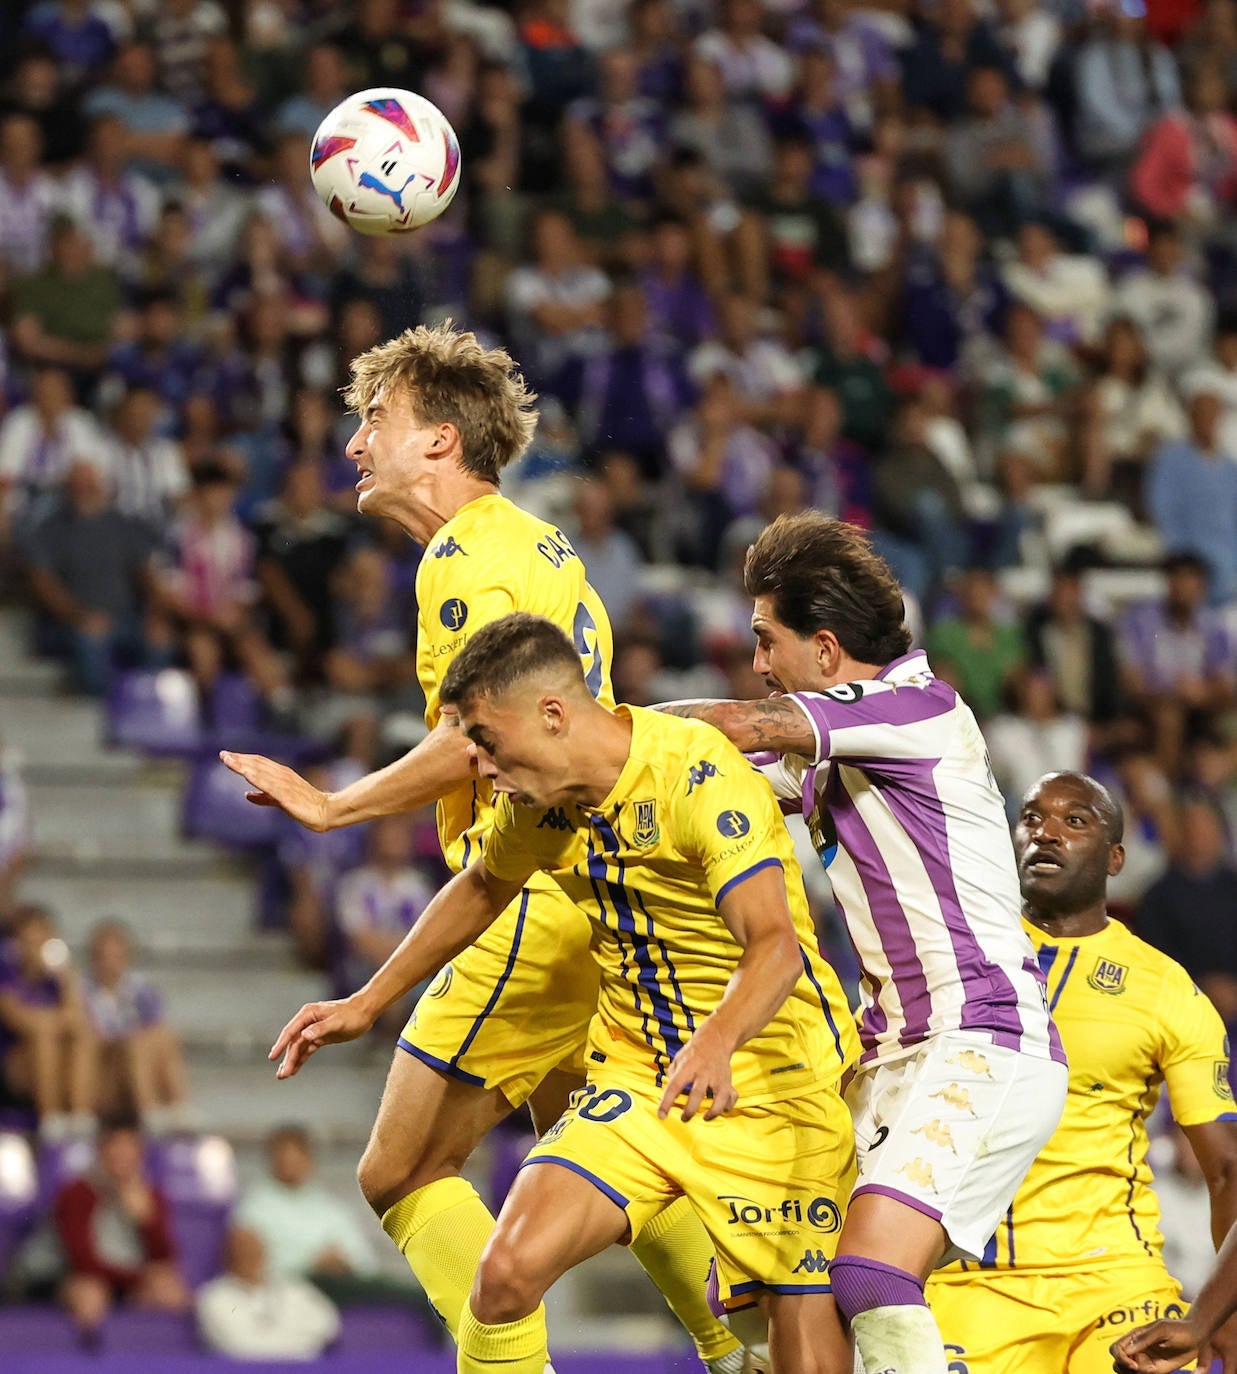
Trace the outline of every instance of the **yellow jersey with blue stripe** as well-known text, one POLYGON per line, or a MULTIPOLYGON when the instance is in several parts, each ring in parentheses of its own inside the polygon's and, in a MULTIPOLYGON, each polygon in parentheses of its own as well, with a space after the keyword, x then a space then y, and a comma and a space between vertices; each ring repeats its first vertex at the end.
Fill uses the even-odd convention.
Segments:
POLYGON ((1181 966, 1111 919, 1103 930, 1088 936, 1057 940, 1024 921, 1046 977, 1048 1002, 1070 1062, 1069 1094, 1061 1122, 1026 1177, 982 1261, 962 1267, 1028 1270, 1089 1269, 1133 1262, 1162 1264, 1158 1204, 1151 1186, 1146 1122, 1166 1084, 1174 1117, 1183 1127, 1237 1119, 1229 1078, 1229 1046, 1221 1016, 1181 966))
POLYGON ((605 1065, 606 1082, 622 1081, 644 1091, 660 1085, 671 1059, 719 1002, 743 952, 716 910, 727 892, 764 867, 777 866, 784 872, 790 909, 800 943, 803 976, 772 1021, 732 1057, 733 1082, 746 1105, 791 1097, 816 1084, 834 1083, 858 1052, 853 1017, 833 970, 820 957, 793 847, 771 786, 728 741, 710 726, 638 708, 618 707, 632 722, 630 758, 607 799, 597 808, 559 807, 537 812, 499 796, 483 857, 493 874, 521 882, 533 866, 548 874, 594 923, 593 947, 601 969, 601 994, 589 1041, 590 1066, 605 1065))
MULTIPOLYGON (((449 666, 477 629, 516 610, 546 616, 570 636, 579 650, 589 689, 602 704, 614 705, 610 673, 613 650, 611 626, 602 603, 586 579, 585 568, 564 532, 493 492, 468 503, 444 524, 427 546, 415 580, 418 609, 418 677, 426 699, 426 724, 432 729, 440 719, 439 691, 449 666)), ((487 781, 477 779, 442 798, 437 807, 439 837, 445 859, 458 872, 480 853, 480 842, 492 819, 492 791, 487 781)))

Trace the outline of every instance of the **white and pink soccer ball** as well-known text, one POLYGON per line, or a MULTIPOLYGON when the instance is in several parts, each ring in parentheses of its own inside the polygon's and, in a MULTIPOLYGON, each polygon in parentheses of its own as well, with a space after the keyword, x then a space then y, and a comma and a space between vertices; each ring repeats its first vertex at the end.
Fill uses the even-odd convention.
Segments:
POLYGON ((421 228, 439 216, 452 201, 460 182, 460 153, 458 141, 449 121, 431 102, 411 92, 395 88, 373 88, 349 96, 325 117, 314 136, 310 157, 310 174, 316 191, 333 214, 359 232, 370 236, 404 233, 421 228))

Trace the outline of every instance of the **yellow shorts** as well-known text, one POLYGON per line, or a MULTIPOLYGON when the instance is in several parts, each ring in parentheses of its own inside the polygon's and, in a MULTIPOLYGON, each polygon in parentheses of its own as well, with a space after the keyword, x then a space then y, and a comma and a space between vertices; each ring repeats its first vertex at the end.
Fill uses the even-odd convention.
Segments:
POLYGON ((563 1068, 584 1076, 588 1026, 598 1004, 599 968, 590 951, 590 921, 558 888, 526 890, 474 944, 441 971, 421 997, 397 1044, 436 1070, 467 1083, 501 1091, 514 1108, 520 1106, 552 1069, 563 1068))
POLYGON ((780 1293, 830 1292, 826 1265, 833 1256, 855 1174, 854 1142, 850 1116, 840 1095, 830 1087, 809 1088, 801 1097, 737 1109, 710 1122, 699 1116, 685 1123, 677 1110, 663 1121, 657 1117, 659 1098, 595 1075, 573 1098, 572 1106, 533 1148, 522 1167, 555 1163, 586 1178, 624 1210, 634 1239, 649 1220, 681 1195, 685 1194, 707 1230, 715 1248, 720 1296, 731 1311, 751 1304, 760 1288, 780 1293))
POLYGON ((1177 1284, 1160 1265, 1105 1265, 1101 1257, 1094 1272, 1050 1274, 976 1270, 932 1277, 926 1294, 944 1340, 951 1374, 1112 1374, 1111 1344, 1134 1327, 1165 1317, 1181 1317, 1188 1309, 1177 1284))

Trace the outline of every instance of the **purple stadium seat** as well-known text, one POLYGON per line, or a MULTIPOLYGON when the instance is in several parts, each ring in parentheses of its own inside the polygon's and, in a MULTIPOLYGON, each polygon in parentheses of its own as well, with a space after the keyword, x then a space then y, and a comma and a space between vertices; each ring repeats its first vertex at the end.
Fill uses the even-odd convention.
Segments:
POLYGON ((278 813, 274 808, 256 807, 245 799, 247 784, 218 760, 216 752, 197 757, 192 767, 183 800, 182 823, 184 832, 187 836, 208 839, 231 848, 245 849, 265 846, 273 843, 276 836, 278 813))
POLYGON ((178 754, 195 752, 203 747, 204 739, 196 690, 188 674, 177 668, 156 671, 138 670, 117 675, 109 692, 107 706, 107 740, 112 745, 137 748, 153 754, 178 754))
POLYGON ((238 1186, 234 1153, 230 1144, 219 1135, 186 1135, 152 1142, 147 1146, 146 1161, 151 1179, 172 1203, 230 1207, 236 1199, 238 1186))
POLYGON ((38 1150, 38 1168, 39 1182, 38 1205, 41 1211, 50 1205, 61 1188, 90 1169, 94 1161, 94 1149, 92 1141, 72 1140, 52 1143, 41 1143, 38 1150))
MULTIPOLYGON (((124 1308, 118 1308, 109 1317, 103 1328, 101 1350, 110 1355, 190 1354, 200 1348, 192 1316, 124 1308)), ((153 1367, 143 1361, 147 1368, 153 1367)))
POLYGON ((373 1307, 361 1306, 341 1310, 341 1333, 333 1352, 341 1356, 355 1356, 393 1350, 405 1352, 411 1369, 415 1356, 442 1348, 444 1341, 442 1333, 429 1325, 427 1320, 411 1309, 385 1306, 373 1307))

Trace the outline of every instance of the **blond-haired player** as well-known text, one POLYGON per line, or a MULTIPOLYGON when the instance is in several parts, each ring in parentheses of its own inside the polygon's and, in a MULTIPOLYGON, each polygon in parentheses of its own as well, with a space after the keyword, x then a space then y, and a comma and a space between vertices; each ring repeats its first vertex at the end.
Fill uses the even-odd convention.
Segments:
MULTIPOLYGON (((982 1257, 938 1272, 928 1284, 929 1299, 956 1370, 982 1374, 1106 1374, 1112 1367, 1111 1342, 1144 1321, 1181 1316, 1180 1286, 1165 1268, 1148 1157, 1147 1121, 1165 1084, 1174 1113, 1189 1140, 1210 1188, 1213 1233, 1219 1241, 1237 1220, 1237 1116, 1228 1082, 1229 1053, 1224 1027, 1216 1010, 1181 967, 1106 914, 1106 881, 1123 867, 1122 811, 1104 787, 1087 776, 1067 772, 1044 775, 1022 800, 1014 837, 1026 927, 1046 976, 1050 1005, 1071 1064, 1067 1103, 1059 1126, 1032 1166, 982 1257)), ((1215 1338, 1217 1352, 1235 1350, 1230 1331, 1215 1338)))
POLYGON ((793 847, 771 788, 723 737, 706 726, 637 708, 604 706, 589 693, 573 644, 546 618, 517 613, 482 629, 455 661, 442 686, 477 752, 478 768, 499 793, 481 857, 441 892, 384 967, 352 998, 294 1016, 275 1045, 290 1074, 323 1045, 356 1037, 378 1014, 489 926, 535 872, 546 873, 590 916, 601 993, 589 1040, 589 1083, 526 1160, 485 1251, 458 1333, 460 1374, 541 1374, 547 1350, 543 1294, 566 1270, 610 1244, 639 1234, 669 1203, 686 1198, 714 1241, 722 1297, 729 1307, 760 1302, 768 1316, 772 1357, 781 1374, 849 1374, 853 1365, 826 1274, 854 1173, 854 1130, 837 1085, 858 1044, 837 976, 819 957, 793 847))
MULTIPOLYGON (((439 688, 453 660, 480 627, 518 608, 545 615, 568 635, 579 654, 588 687, 597 699, 610 704, 611 632, 606 614, 565 534, 507 501, 499 492, 501 471, 525 451, 536 425, 535 398, 505 351, 483 347, 471 333, 422 325, 357 357, 346 399, 360 420, 346 450, 359 469, 358 511, 392 518, 426 550, 417 575, 419 677, 426 697, 430 735, 404 758, 334 794, 324 794, 288 768, 258 756, 223 753, 223 760, 252 784, 251 801, 277 806, 318 832, 437 802, 443 856, 457 872, 477 857, 492 823, 492 787, 473 770, 466 741, 439 709, 439 688)), ((550 881, 535 874, 510 907, 422 999, 399 1041, 373 1132, 357 1172, 362 1190, 453 1335, 494 1219, 460 1168, 489 1129, 526 1100, 541 1127, 556 1120, 571 1090, 583 1081, 583 1049, 597 998, 597 969, 589 954, 590 923, 550 881)), ((660 1215, 635 1250, 713 1369, 728 1371, 742 1359, 736 1340, 708 1312, 703 1286, 712 1251, 700 1224, 684 1205, 660 1215)))

